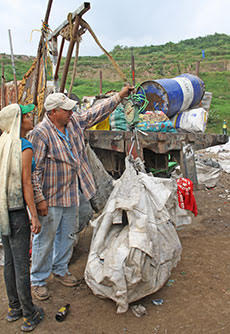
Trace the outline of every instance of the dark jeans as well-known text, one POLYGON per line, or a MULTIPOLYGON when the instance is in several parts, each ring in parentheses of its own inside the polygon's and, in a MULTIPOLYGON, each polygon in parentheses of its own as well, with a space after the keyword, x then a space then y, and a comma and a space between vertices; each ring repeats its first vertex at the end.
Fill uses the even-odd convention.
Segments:
POLYGON ((28 216, 26 210, 22 209, 23 210, 9 211, 9 216, 11 232, 11 236, 2 236, 2 240, 4 251, 4 278, 10 307, 16 309, 22 308, 23 314, 24 317, 28 318, 32 317, 35 312, 35 308, 31 297, 30 274, 30 261, 29 257, 30 235, 30 229, 28 216))

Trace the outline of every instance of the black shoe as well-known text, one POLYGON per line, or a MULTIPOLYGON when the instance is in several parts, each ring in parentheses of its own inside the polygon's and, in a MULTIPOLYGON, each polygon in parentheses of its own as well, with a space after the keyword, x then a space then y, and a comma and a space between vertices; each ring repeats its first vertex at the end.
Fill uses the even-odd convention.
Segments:
POLYGON ((8 307, 8 313, 6 317, 6 320, 10 322, 16 321, 17 320, 21 318, 23 314, 22 315, 22 310, 21 308, 17 309, 14 309, 10 307, 8 307))
POLYGON ((32 318, 25 318, 23 319, 24 321, 21 327, 21 330, 25 332, 29 332, 35 329, 38 324, 44 319, 44 312, 42 308, 40 308, 36 307, 36 310, 32 318))

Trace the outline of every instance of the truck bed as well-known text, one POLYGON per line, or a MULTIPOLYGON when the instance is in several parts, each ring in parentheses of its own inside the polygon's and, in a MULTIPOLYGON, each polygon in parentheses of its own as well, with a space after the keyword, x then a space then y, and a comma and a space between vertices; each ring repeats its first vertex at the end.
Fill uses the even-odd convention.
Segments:
MULTIPOLYGON (((147 135, 138 132, 138 143, 136 142, 133 149, 132 154, 134 157, 138 156, 144 160, 147 168, 153 168, 160 169, 167 168, 169 153, 172 160, 181 164, 182 162, 183 148, 190 146, 194 151, 216 145, 225 144, 228 140, 228 135, 223 135, 196 133, 176 133, 146 132, 147 135)), ((124 170, 124 160, 126 155, 128 155, 132 141, 132 132, 128 131, 119 131, 85 130, 85 137, 100 159, 108 172, 121 174, 124 170)))

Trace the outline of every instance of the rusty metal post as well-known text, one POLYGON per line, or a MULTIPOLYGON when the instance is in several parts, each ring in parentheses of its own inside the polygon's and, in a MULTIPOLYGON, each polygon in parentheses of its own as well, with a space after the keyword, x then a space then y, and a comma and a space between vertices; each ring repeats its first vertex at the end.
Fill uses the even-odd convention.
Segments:
POLYGON ((200 60, 196 62, 196 75, 199 76, 200 66, 200 60))
POLYGON ((78 59, 79 51, 79 47, 80 43, 78 39, 76 42, 76 52, 74 61, 73 70, 71 82, 69 87, 68 96, 69 97, 72 92, 72 87, 73 89, 74 82, 76 75, 76 71, 78 59))
POLYGON ((72 34, 72 38, 70 41, 67 54, 62 76, 61 81, 60 88, 60 92, 64 92, 65 86, 66 81, 68 72, 73 50, 77 35, 79 27, 80 21, 80 17, 78 14, 76 17, 74 26, 72 34))
MULTIPOLYGON (((42 31, 42 33, 39 44, 37 54, 37 62, 35 76, 35 87, 33 101, 34 104, 37 105, 37 94, 39 77, 40 67, 40 59, 42 55, 42 51, 44 39, 44 34, 42 31)), ((49 0, 45 16, 44 23, 48 24, 48 21, 50 13, 53 0, 49 0)))
POLYGON ((133 52, 133 48, 132 50, 131 53, 132 51, 131 58, 131 64, 132 78, 132 83, 134 87, 135 85, 135 64, 133 52))
POLYGON ((181 74, 181 70, 180 65, 181 64, 177 63, 178 74, 180 75, 181 74))
POLYGON ((5 108, 5 84, 4 69, 4 63, 2 63, 2 70, 1 85, 1 110, 4 106, 5 108))
POLYGON ((58 80, 58 73, 60 66, 62 55, 63 50, 65 41, 65 39, 63 36, 62 38, 59 52, 58 57, 57 63, 55 71, 54 78, 55 81, 58 80))
POLYGON ((99 73, 100 85, 100 96, 102 93, 102 73, 101 69, 99 73))
POLYGON ((17 104, 18 102, 18 92, 17 85, 16 72, 14 60, 13 48, 11 34, 10 28, 8 31, 9 35, 9 39, 11 52, 11 57, 12 67, 14 79, 15 90, 16 102, 17 104))

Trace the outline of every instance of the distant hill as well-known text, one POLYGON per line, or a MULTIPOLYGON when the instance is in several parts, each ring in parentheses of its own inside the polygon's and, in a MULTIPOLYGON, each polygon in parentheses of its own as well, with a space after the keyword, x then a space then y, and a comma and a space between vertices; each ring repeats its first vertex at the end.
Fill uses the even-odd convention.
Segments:
MULTIPOLYGON (((140 83, 146 80, 152 80, 164 77, 173 77, 185 72, 196 73, 196 63, 200 60, 200 77, 205 81, 206 89, 213 92, 212 114, 210 112, 209 125, 210 131, 221 132, 222 118, 226 118, 230 126, 230 117, 229 113, 230 105, 230 36, 225 34, 216 34, 182 41, 175 43, 169 42, 163 45, 153 45, 141 47, 129 47, 117 45, 110 53, 119 65, 131 83, 131 51, 135 57, 136 83, 140 83), (202 57, 202 49, 205 57, 202 57)), ((122 81, 105 54, 97 57, 79 57, 77 68, 77 75, 73 90, 80 98, 85 95, 95 95, 99 93, 99 71, 102 70, 103 78, 103 92, 113 89, 120 89, 122 85, 122 81)), ((15 62, 17 78, 19 81, 30 67, 34 59, 33 57, 15 55, 15 62)), ((6 81, 14 80, 11 65, 10 55, 0 54, 0 63, 4 63, 6 81)), ((72 59, 67 82, 67 89, 70 82, 74 59, 72 59)), ((63 59, 61 64, 60 73, 62 73, 63 59)))

